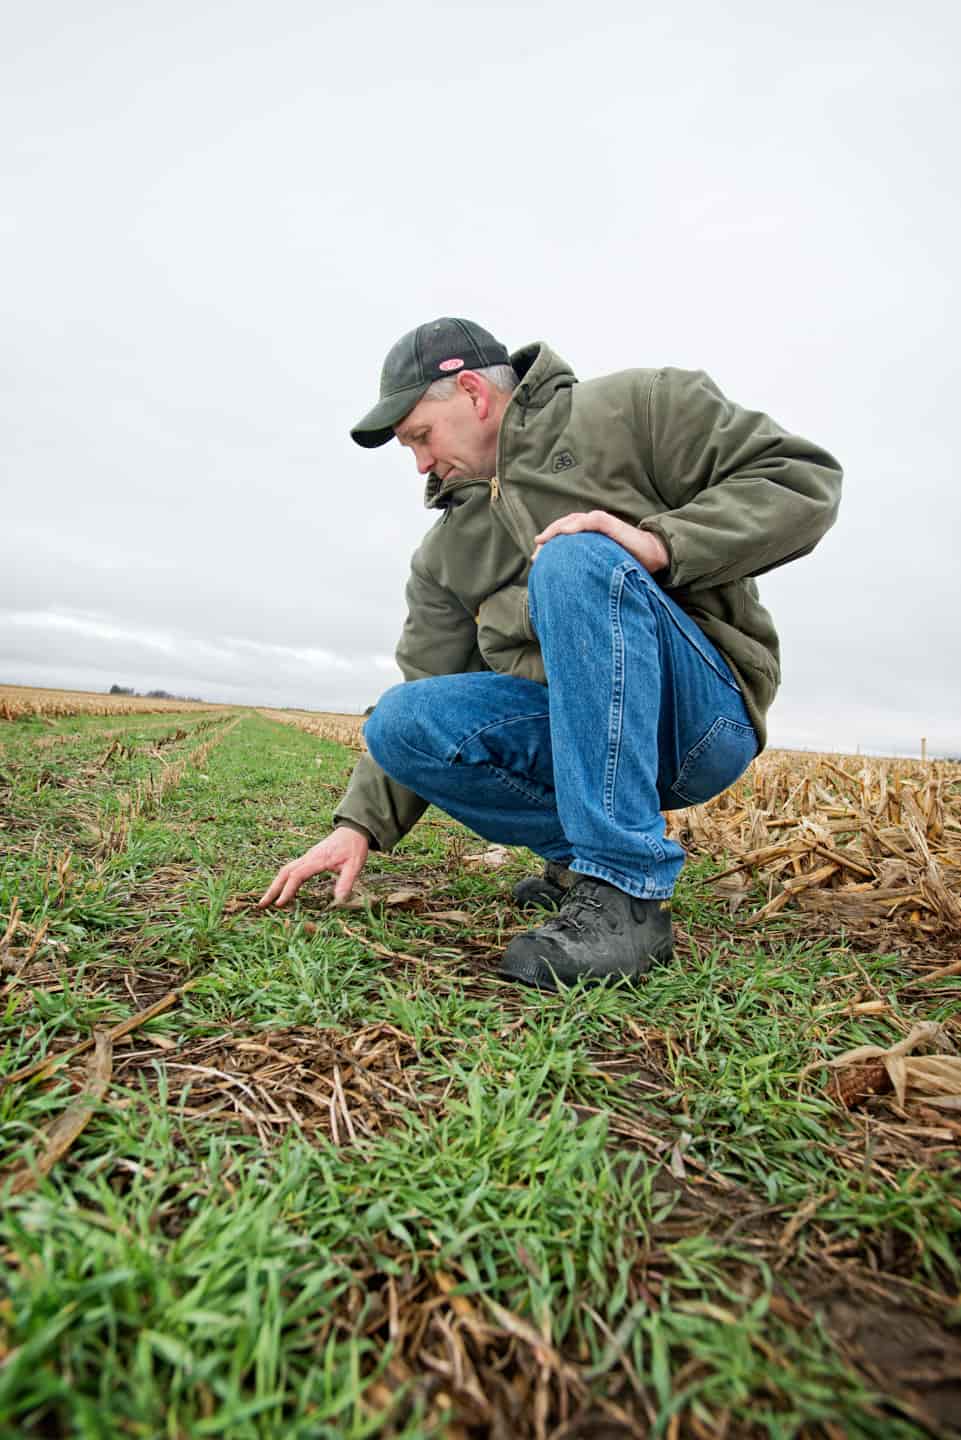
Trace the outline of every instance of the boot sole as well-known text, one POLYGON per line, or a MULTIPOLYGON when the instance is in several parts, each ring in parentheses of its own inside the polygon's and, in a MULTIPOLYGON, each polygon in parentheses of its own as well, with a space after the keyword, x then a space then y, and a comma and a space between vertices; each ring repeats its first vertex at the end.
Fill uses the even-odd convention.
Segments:
POLYGON ((646 964, 640 963, 635 970, 628 971, 596 973, 589 970, 585 970, 570 978, 558 975, 546 961, 535 955, 505 956, 498 968, 498 974, 504 978, 543 990, 556 991, 562 986, 568 987, 582 979, 589 984, 596 984, 608 978, 620 980, 626 979, 632 984, 642 981, 655 965, 670 963, 674 957, 672 949, 646 957, 646 964))

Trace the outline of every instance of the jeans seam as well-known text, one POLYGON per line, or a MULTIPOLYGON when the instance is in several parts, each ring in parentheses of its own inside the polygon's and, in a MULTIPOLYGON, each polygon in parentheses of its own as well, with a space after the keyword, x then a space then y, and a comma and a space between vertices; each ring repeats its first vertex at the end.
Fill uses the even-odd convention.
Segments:
MULTIPOLYGON (((609 590, 609 616, 611 627, 612 661, 612 687, 609 714, 608 748, 603 799, 605 813, 612 824, 618 825, 614 802, 623 728, 625 669, 625 643, 621 612, 624 585, 627 575, 635 569, 633 562, 627 561, 613 568, 609 590)), ((657 864, 666 858, 663 846, 653 837, 645 837, 657 864)))
POLYGON ((481 762, 481 767, 487 769, 504 785, 515 793, 520 795, 527 801, 532 804, 548 810, 556 810, 556 804, 540 796, 535 796, 518 784, 509 772, 502 770, 491 762, 481 762))
MULTIPOLYGON (((738 694, 742 694, 740 687, 730 674, 719 668, 712 656, 679 624, 669 602, 670 597, 666 596, 653 578, 638 565, 631 565, 631 572, 647 576, 651 585, 644 587, 649 589, 659 602, 664 613, 676 630, 701 657, 722 682, 738 694)), ((687 616, 691 622, 697 629, 697 622, 687 616)))
MULTIPOLYGON (((555 804, 541 796, 535 795, 522 787, 510 776, 510 772, 504 771, 489 761, 475 762, 482 768, 489 770, 508 788, 520 795, 530 803, 548 809, 556 808, 555 804)), ((434 764, 443 764, 451 768, 453 761, 441 759, 423 750, 407 741, 407 748, 414 754, 434 764)))
POLYGON ((621 565, 613 568, 609 590, 609 617, 611 628, 611 647, 612 681, 609 715, 608 742, 603 801, 606 815, 615 823, 614 807, 613 803, 620 749, 623 714, 624 662, 624 638, 620 612, 620 602, 628 566, 621 565))
MULTIPOLYGON (((549 711, 536 714, 517 716, 491 722, 462 738, 450 754, 455 758, 459 755, 467 744, 491 730, 514 724, 526 724, 532 721, 549 720, 549 711)), ((447 764, 453 763, 453 758, 444 757, 447 764)))

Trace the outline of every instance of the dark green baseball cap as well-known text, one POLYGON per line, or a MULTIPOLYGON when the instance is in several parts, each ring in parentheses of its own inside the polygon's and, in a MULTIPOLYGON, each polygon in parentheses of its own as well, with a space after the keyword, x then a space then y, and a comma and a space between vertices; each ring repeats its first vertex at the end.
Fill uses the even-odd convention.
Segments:
POLYGON ((394 428, 415 406, 435 380, 454 377, 460 370, 477 370, 496 365, 510 365, 510 355, 506 348, 482 327, 469 320, 445 317, 420 325, 400 338, 387 354, 381 373, 379 402, 350 431, 355 442, 366 448, 379 447, 394 437, 394 428))

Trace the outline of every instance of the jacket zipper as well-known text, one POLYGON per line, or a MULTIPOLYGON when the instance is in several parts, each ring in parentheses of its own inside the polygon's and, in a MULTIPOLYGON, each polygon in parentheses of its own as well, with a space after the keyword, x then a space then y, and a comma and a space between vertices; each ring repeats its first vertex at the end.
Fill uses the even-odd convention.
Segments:
POLYGON ((530 544, 524 534, 530 527, 523 522, 530 517, 525 516, 522 509, 519 514, 506 492, 502 492, 498 471, 501 467, 504 459, 504 449, 503 432, 498 438, 498 464, 490 482, 490 496, 492 508, 497 503, 501 521, 522 554, 529 563, 531 559, 533 548, 533 534, 537 531, 535 526, 531 531, 530 544))
POLYGON ((490 497, 492 509, 496 506, 496 513, 518 549, 529 563, 533 550, 533 532, 528 522, 529 518, 523 512, 513 505, 506 492, 502 491, 498 476, 495 473, 490 482, 490 497), (530 530, 530 540, 526 534, 530 530))

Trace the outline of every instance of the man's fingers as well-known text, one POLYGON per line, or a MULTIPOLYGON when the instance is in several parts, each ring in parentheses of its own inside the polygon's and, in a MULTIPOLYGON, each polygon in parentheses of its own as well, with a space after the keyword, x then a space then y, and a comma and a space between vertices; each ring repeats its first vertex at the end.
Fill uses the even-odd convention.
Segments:
POLYGON ((367 840, 348 828, 341 827, 296 860, 291 861, 281 868, 258 904, 261 909, 273 903, 282 908, 294 899, 302 885, 309 879, 324 871, 340 871, 335 893, 337 899, 344 899, 349 895, 355 881, 366 861, 369 847, 367 840))
POLYGON ((562 534, 573 534, 589 531, 608 534, 608 522, 611 517, 605 512, 593 511, 588 513, 576 512, 554 521, 535 537, 535 549, 531 559, 535 559, 539 551, 550 539, 562 534))
POLYGON ((589 527, 582 523, 575 523, 580 517, 569 517, 564 520, 555 522, 540 535, 535 538, 535 548, 531 557, 533 562, 545 545, 552 539, 562 534, 575 534, 589 527))
POLYGON ((283 907, 292 900, 305 880, 316 871, 309 869, 305 869, 302 860, 289 862, 280 870, 258 903, 258 908, 264 908, 274 903, 279 907, 283 907))
POLYGON ((345 862, 341 868, 335 885, 334 894, 335 901, 339 903, 345 901, 351 893, 354 885, 363 867, 363 860, 359 863, 352 860, 345 862))
POLYGON ((278 873, 273 880, 267 890, 258 902, 258 908, 264 908, 272 903, 283 887, 287 877, 289 866, 284 866, 278 873))
POLYGON ((279 908, 286 906, 296 895, 304 881, 309 878, 307 874, 300 874, 294 869, 287 877, 276 903, 279 908))
POLYGON ((583 522, 587 519, 586 515, 579 513, 572 513, 553 522, 535 537, 535 544, 542 544, 557 534, 564 533, 573 533, 577 530, 583 528, 583 522))

